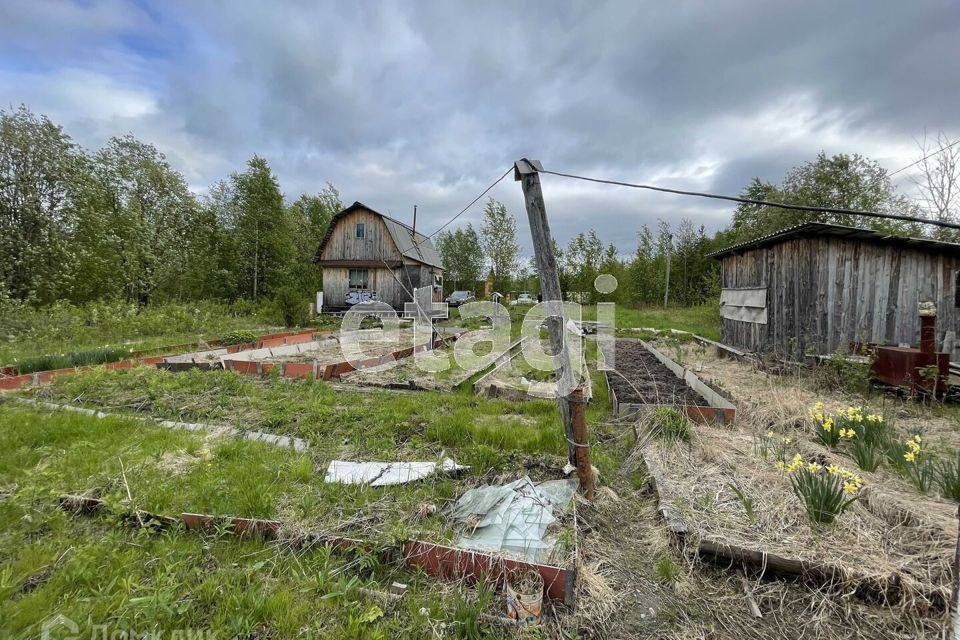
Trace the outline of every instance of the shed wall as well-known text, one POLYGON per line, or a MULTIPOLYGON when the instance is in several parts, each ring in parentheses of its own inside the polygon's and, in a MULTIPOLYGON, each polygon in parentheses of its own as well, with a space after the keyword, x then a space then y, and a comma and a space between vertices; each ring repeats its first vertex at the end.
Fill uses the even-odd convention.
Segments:
MULTIPOLYGON (((721 260, 721 285, 724 289, 762 287, 767 289, 767 324, 760 324, 721 318, 721 335, 723 342, 748 351, 779 352, 797 355, 809 352, 823 354, 847 350, 852 341, 886 344, 908 343, 916 346, 919 340, 918 301, 935 300, 938 308, 938 349, 947 333, 960 331, 960 321, 955 296, 957 273, 960 269, 960 256, 944 252, 905 248, 833 237, 791 239, 781 243, 726 256, 721 260)), ((953 359, 960 359, 955 347, 953 359)))

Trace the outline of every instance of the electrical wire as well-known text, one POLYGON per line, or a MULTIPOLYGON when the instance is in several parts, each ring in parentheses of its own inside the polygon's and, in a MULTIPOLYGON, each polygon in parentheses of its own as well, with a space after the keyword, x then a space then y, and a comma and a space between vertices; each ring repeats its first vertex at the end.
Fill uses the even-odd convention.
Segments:
POLYGON ((960 143, 960 138, 945 147, 943 147, 899 169, 887 174, 887 178, 897 174, 918 164, 960 143))
POLYGON ((691 196, 778 208, 788 210, 863 216, 924 224, 929 224, 952 229, 960 229, 960 223, 935 220, 903 215, 861 210, 791 204, 768 201, 756 199, 684 190, 605 179, 589 177, 543 169, 538 172, 574 179, 603 184, 607 184, 675 194, 691 196))
POLYGON ((496 180, 486 188, 468 204, 449 220, 438 228, 432 233, 419 242, 415 242, 414 248, 432 238, 456 220, 474 205, 478 201, 505 178, 513 169, 512 165, 496 180))

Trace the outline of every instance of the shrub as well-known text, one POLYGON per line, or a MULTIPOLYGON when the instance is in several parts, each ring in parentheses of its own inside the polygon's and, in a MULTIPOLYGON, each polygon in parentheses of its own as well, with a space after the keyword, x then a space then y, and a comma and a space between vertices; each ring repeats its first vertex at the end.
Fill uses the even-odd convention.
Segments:
POLYGON ((811 521, 820 524, 830 524, 856 500, 863 483, 862 479, 845 469, 832 465, 825 467, 814 461, 805 463, 801 455, 797 453, 790 463, 778 462, 778 468, 789 473, 792 487, 795 494, 800 498, 811 521))
POLYGON ((960 502, 960 451, 954 455, 954 460, 946 460, 935 465, 935 471, 936 481, 944 497, 955 501, 960 502))
POLYGON ((240 344, 245 344, 257 342, 258 337, 255 332, 248 330, 237 330, 229 333, 222 337, 221 341, 223 345, 228 346, 240 344))
POLYGON ((676 440, 689 441, 690 437, 689 424, 688 419, 678 411, 670 407, 660 407, 651 414, 651 429, 654 435, 667 439, 676 440))
POLYGON ((306 323, 308 301, 304 297, 295 287, 286 286, 280 288, 274 296, 273 301, 284 322, 287 327, 301 326, 306 323))
POLYGON ((809 415, 814 424, 815 433, 823 444, 834 449, 842 439, 853 439, 863 428, 864 424, 883 425, 883 417, 877 414, 869 414, 865 416, 861 407, 850 407, 831 413, 824 413, 824 404, 818 401, 810 411, 809 415))
POLYGON ((878 468, 883 459, 884 455, 879 443, 873 443, 862 437, 858 437, 853 440, 851 454, 861 470, 872 472, 878 468))
POLYGON ((906 475, 918 490, 925 493, 929 490, 933 482, 935 471, 933 461, 926 456, 921 447, 921 436, 916 434, 913 438, 904 442, 907 450, 902 454, 905 462, 906 475))

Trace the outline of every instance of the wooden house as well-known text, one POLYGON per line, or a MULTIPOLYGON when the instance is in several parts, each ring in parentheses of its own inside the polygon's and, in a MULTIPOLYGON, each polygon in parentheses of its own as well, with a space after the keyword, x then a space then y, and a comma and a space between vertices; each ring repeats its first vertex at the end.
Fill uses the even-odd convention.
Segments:
POLYGON ((960 345, 955 338, 960 327, 960 244, 927 239, 899 237, 872 230, 820 223, 807 223, 710 254, 721 262, 721 342, 748 352, 776 352, 795 356, 848 352, 854 343, 917 346, 919 339, 918 303, 932 301, 937 306, 936 349, 950 352, 952 361, 960 360, 960 345))
POLYGON ((405 303, 412 301, 412 293, 415 288, 433 287, 433 301, 441 301, 444 270, 439 256, 430 240, 407 225, 376 211, 357 201, 333 217, 313 259, 323 270, 323 291, 324 309, 344 309, 358 302, 376 300, 385 302, 401 312, 405 303))

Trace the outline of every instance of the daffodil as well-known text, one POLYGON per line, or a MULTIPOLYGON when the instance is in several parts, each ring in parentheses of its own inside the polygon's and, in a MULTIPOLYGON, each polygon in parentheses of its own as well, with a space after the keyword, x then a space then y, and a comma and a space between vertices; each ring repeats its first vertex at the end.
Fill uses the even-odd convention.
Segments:
POLYGON ((903 457, 904 457, 906 461, 911 462, 915 462, 916 456, 916 454, 912 451, 905 453, 903 457))
POLYGON ((779 471, 784 471, 785 467, 785 463, 781 460, 776 461, 776 466, 778 470, 779 471))
POLYGON ((821 469, 821 465, 814 461, 813 461, 808 464, 807 468, 810 473, 816 473, 821 469))
POLYGON ((842 428, 838 430, 838 435, 841 439, 842 438, 846 437, 847 431, 846 429, 842 428))
POLYGON ((766 435, 768 439, 769 438, 773 438, 774 434, 774 432, 772 431, 768 431, 766 435))
POLYGON ((846 437, 849 439, 853 438, 856 434, 856 431, 851 428, 847 430, 846 437))
POLYGON ((862 487, 863 483, 861 476, 857 475, 854 479, 854 483, 857 488, 858 488, 862 487))
POLYGON ((783 439, 783 443, 786 444, 790 444, 792 441, 792 439, 788 437, 786 437, 783 439))
POLYGON ((834 475, 840 472, 841 470, 837 465, 833 464, 832 464, 827 467, 828 474, 834 475))
POLYGON ((856 493, 857 489, 856 484, 848 482, 844 484, 843 491, 851 495, 856 493))

